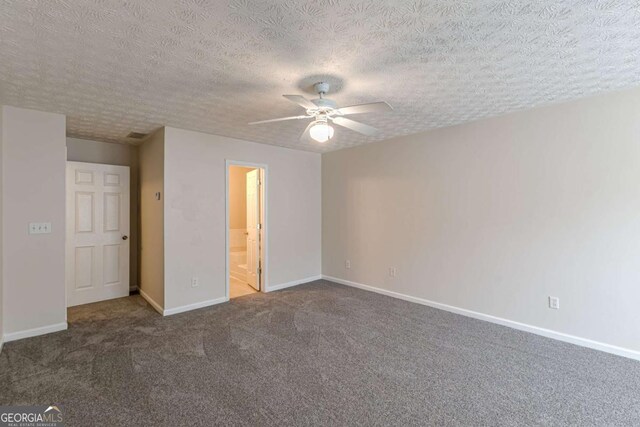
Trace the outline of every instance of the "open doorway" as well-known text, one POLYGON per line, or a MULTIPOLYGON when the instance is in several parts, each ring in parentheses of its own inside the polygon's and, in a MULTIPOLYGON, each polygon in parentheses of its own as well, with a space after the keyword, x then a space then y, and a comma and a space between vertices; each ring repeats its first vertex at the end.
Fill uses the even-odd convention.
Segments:
POLYGON ((226 170, 227 200, 226 248, 227 264, 227 297, 231 299, 252 294, 264 289, 265 243, 266 232, 265 207, 266 167, 262 165, 228 161, 226 170))

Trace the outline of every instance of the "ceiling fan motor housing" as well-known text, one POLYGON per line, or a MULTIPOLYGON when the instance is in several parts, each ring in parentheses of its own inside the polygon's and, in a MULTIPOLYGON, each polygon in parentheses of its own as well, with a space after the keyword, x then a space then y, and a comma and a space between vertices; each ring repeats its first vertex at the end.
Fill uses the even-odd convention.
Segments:
POLYGON ((322 96, 323 95, 329 92, 330 87, 329 83, 323 82, 319 82, 314 85, 314 87, 315 91, 322 96))
POLYGON ((324 98, 319 98, 311 100, 314 104, 318 106, 319 110, 323 111, 337 109, 337 105, 336 102, 330 99, 324 98))

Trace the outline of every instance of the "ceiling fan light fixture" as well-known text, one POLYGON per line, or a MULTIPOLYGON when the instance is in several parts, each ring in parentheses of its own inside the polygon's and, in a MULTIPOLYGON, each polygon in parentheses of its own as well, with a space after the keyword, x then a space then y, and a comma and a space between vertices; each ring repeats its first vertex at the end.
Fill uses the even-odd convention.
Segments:
POLYGON ((317 122, 309 129, 309 133, 311 138, 318 142, 325 142, 332 138, 334 134, 334 130, 332 126, 331 126, 326 122, 317 122))
POLYGON ((288 100, 304 108, 306 115, 293 116, 249 122, 250 125, 301 119, 312 119, 298 140, 308 143, 310 139, 323 143, 332 138, 334 134, 334 129, 328 122, 346 128, 366 136, 372 137, 377 135, 379 131, 373 127, 345 117, 347 115, 389 111, 393 108, 387 103, 382 101, 356 105, 339 108, 335 101, 324 97, 329 90, 329 84, 325 82, 320 82, 315 85, 315 89, 320 98, 310 100, 300 95, 282 95, 288 100))

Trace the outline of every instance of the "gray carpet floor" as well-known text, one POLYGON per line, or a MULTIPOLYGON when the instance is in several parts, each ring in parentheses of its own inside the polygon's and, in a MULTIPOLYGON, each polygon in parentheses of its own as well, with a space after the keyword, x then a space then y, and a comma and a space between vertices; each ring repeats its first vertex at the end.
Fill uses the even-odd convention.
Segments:
POLYGON ((70 309, 68 331, 7 343, 0 356, 0 404, 62 404, 68 426, 119 425, 456 425, 480 426, 515 425, 640 425, 640 363, 461 316, 324 281, 319 281, 273 293, 248 295, 225 304, 164 318, 155 313, 141 297, 135 296, 70 309))

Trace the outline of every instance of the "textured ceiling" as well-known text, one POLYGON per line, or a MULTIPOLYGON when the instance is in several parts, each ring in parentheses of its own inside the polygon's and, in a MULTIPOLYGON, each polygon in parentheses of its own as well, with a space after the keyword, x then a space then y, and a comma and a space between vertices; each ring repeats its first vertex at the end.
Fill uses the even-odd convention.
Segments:
POLYGON ((329 0, 219 0, 57 0, 1 0, 0 5, 0 103, 67 114, 69 136, 126 143, 129 131, 148 132, 165 125, 290 147, 319 151, 333 150, 549 103, 640 85, 640 1, 628 0, 517 1, 477 0, 375 1, 329 0), (322 145, 297 141, 307 122, 298 121, 250 126, 246 122, 304 113, 302 109, 282 98, 282 94, 304 94, 319 79, 331 81, 337 91, 329 95, 342 106, 385 99, 396 109, 392 113, 359 115, 355 118, 382 130, 378 138, 368 138, 338 127, 334 139, 322 145))

